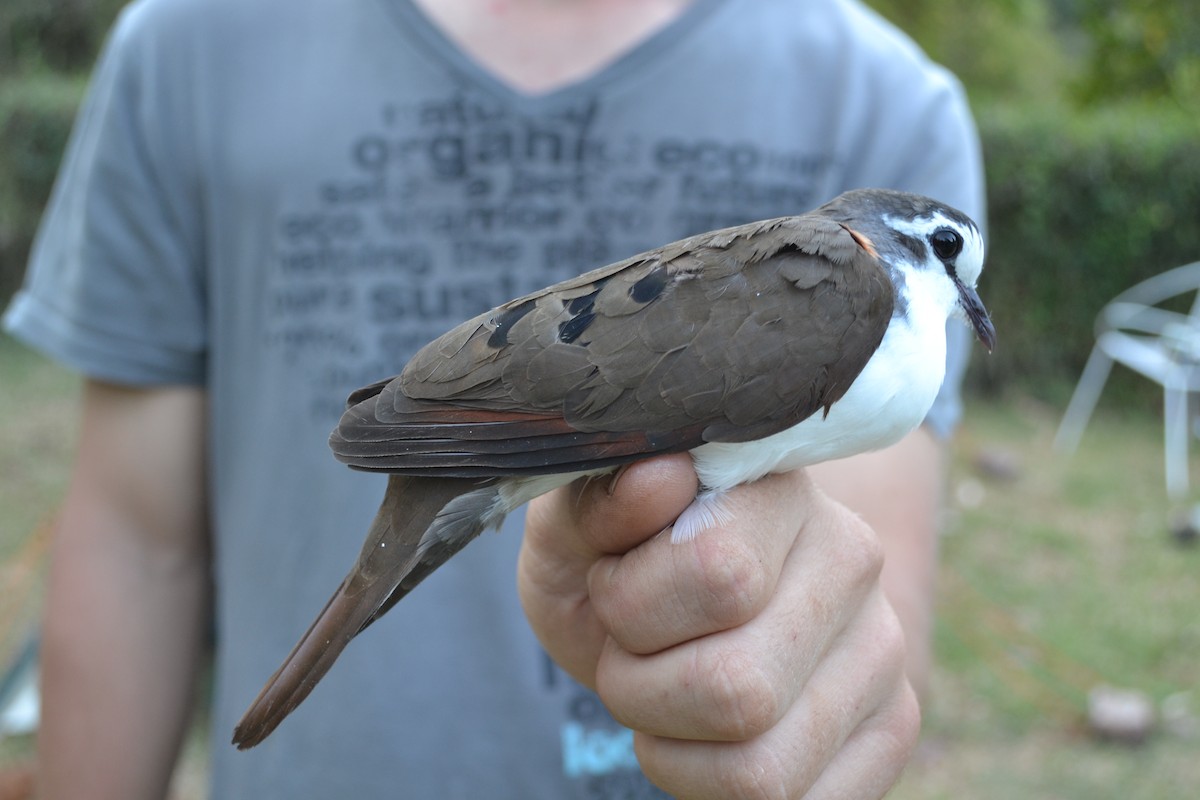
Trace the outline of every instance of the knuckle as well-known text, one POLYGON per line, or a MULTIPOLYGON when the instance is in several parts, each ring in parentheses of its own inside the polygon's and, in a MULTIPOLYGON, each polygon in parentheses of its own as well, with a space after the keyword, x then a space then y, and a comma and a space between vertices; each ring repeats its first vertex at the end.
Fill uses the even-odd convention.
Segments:
POLYGON ((921 710, 916 694, 905 673, 906 640, 903 629, 896 615, 887 606, 887 613, 880 614, 870 633, 874 646, 875 672, 894 675, 894 682, 869 723, 880 743, 879 750, 887 759, 906 760, 917 740, 921 724, 921 710))
POLYGON ((769 677, 755 659, 740 651, 726 648, 702 659, 699 665, 701 676, 708 688, 707 723, 714 737, 727 741, 746 741, 766 732, 778 721, 782 712, 782 701, 769 677))
POLYGON ((750 747, 743 750, 738 768, 726 771, 720 776, 721 784, 721 796, 750 800, 788 800, 796 795, 791 783, 792 771, 777 755, 762 747, 750 747))
POLYGON ((921 726, 921 711, 916 695, 906 681, 892 702, 870 722, 872 745, 875 758, 881 769, 898 774, 908 762, 918 742, 921 726))
POLYGON ((914 690, 906 683, 895 713, 889 717, 889 721, 885 728, 893 743, 892 752, 897 759, 906 760, 917 742, 921 730, 922 716, 919 702, 914 690))
POLYGON ((714 535, 702 538, 695 550, 699 575, 696 583, 697 601, 703 614, 720 628, 734 627, 750 620, 761 610, 770 594, 770 578, 761 560, 748 543, 738 537, 714 535))
POLYGON ((867 650, 877 669, 894 674, 904 675, 908 644, 906 633, 898 615, 880 588, 875 591, 864 609, 866 615, 863 619, 865 639, 871 644, 867 650))
POLYGON ((880 575, 884 561, 884 549, 878 536, 869 526, 857 519, 856 524, 848 526, 844 536, 839 537, 839 556, 846 574, 852 574, 867 582, 875 581, 880 575))
POLYGON ((905 632, 896 614, 888 606, 887 613, 882 614, 873 637, 878 651, 886 663, 903 667, 905 661, 907 646, 905 632))

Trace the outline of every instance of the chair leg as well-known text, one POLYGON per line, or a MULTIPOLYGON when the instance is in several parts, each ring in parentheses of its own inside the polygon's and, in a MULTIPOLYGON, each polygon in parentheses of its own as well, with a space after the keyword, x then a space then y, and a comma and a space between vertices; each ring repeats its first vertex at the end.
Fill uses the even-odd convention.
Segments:
POLYGON ((1171 385, 1176 382, 1168 380, 1168 384, 1164 388, 1164 445, 1165 475, 1168 497, 1173 501, 1181 501, 1186 499, 1189 481, 1188 456, 1189 439, 1188 422, 1188 411, 1189 397, 1186 386, 1171 385))
POLYGON ((1097 347, 1091 353, 1065 412, 1054 440, 1054 448, 1061 452, 1072 453, 1076 449, 1104 386, 1111 371, 1112 360, 1097 347))

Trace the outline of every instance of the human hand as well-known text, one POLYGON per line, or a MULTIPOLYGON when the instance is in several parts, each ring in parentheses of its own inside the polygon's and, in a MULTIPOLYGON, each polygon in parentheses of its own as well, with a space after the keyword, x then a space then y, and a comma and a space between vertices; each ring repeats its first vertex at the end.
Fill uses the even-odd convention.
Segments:
POLYGON ((897 779, 915 746, 920 710, 904 672, 904 634, 878 583, 883 554, 876 536, 857 516, 824 495, 803 471, 771 476, 729 492, 724 501, 734 521, 678 545, 659 535, 695 496, 697 480, 689 458, 681 454, 633 464, 612 484, 608 479, 574 484, 531 503, 519 567, 520 594, 532 626, 550 655, 578 681, 595 689, 616 719, 635 731, 635 752, 647 777, 678 798, 869 798, 882 796, 897 779))

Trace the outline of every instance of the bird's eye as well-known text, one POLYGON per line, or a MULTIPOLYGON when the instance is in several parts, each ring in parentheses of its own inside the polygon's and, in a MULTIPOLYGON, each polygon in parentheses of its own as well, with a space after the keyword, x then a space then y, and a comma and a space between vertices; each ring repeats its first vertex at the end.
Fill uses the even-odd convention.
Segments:
POLYGON ((964 242, 962 236, 955 230, 948 228, 943 228, 936 231, 931 235, 930 239, 934 252, 941 261, 947 262, 955 258, 962 250, 964 242))

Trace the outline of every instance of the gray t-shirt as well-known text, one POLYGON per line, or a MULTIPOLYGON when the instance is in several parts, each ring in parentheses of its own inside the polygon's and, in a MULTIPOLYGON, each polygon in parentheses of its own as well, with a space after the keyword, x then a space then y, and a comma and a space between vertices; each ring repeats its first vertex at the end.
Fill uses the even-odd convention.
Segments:
MULTIPOLYGON (((11 332, 92 377, 138 385, 203 384, 210 398, 210 471, 218 646, 213 716, 213 796, 220 798, 635 798, 661 796, 638 772, 630 734, 544 656, 522 616, 513 587, 521 519, 471 545, 352 645, 306 703, 259 748, 241 754, 227 744, 233 725, 350 566, 383 491, 381 478, 348 471, 331 458, 325 443, 351 389, 395 373, 418 346, 462 319, 537 287, 700 230, 808 210, 849 187, 886 186, 926 193, 982 217, 982 173, 974 129, 959 85, 892 28, 851 0, 697 0, 680 19, 590 78, 542 97, 517 94, 463 55, 406 0, 143 0, 125 10, 102 57, 36 246, 29 278, 5 317, 11 332)), ((929 422, 944 435, 954 424, 966 331, 954 323, 949 384, 929 422)))

